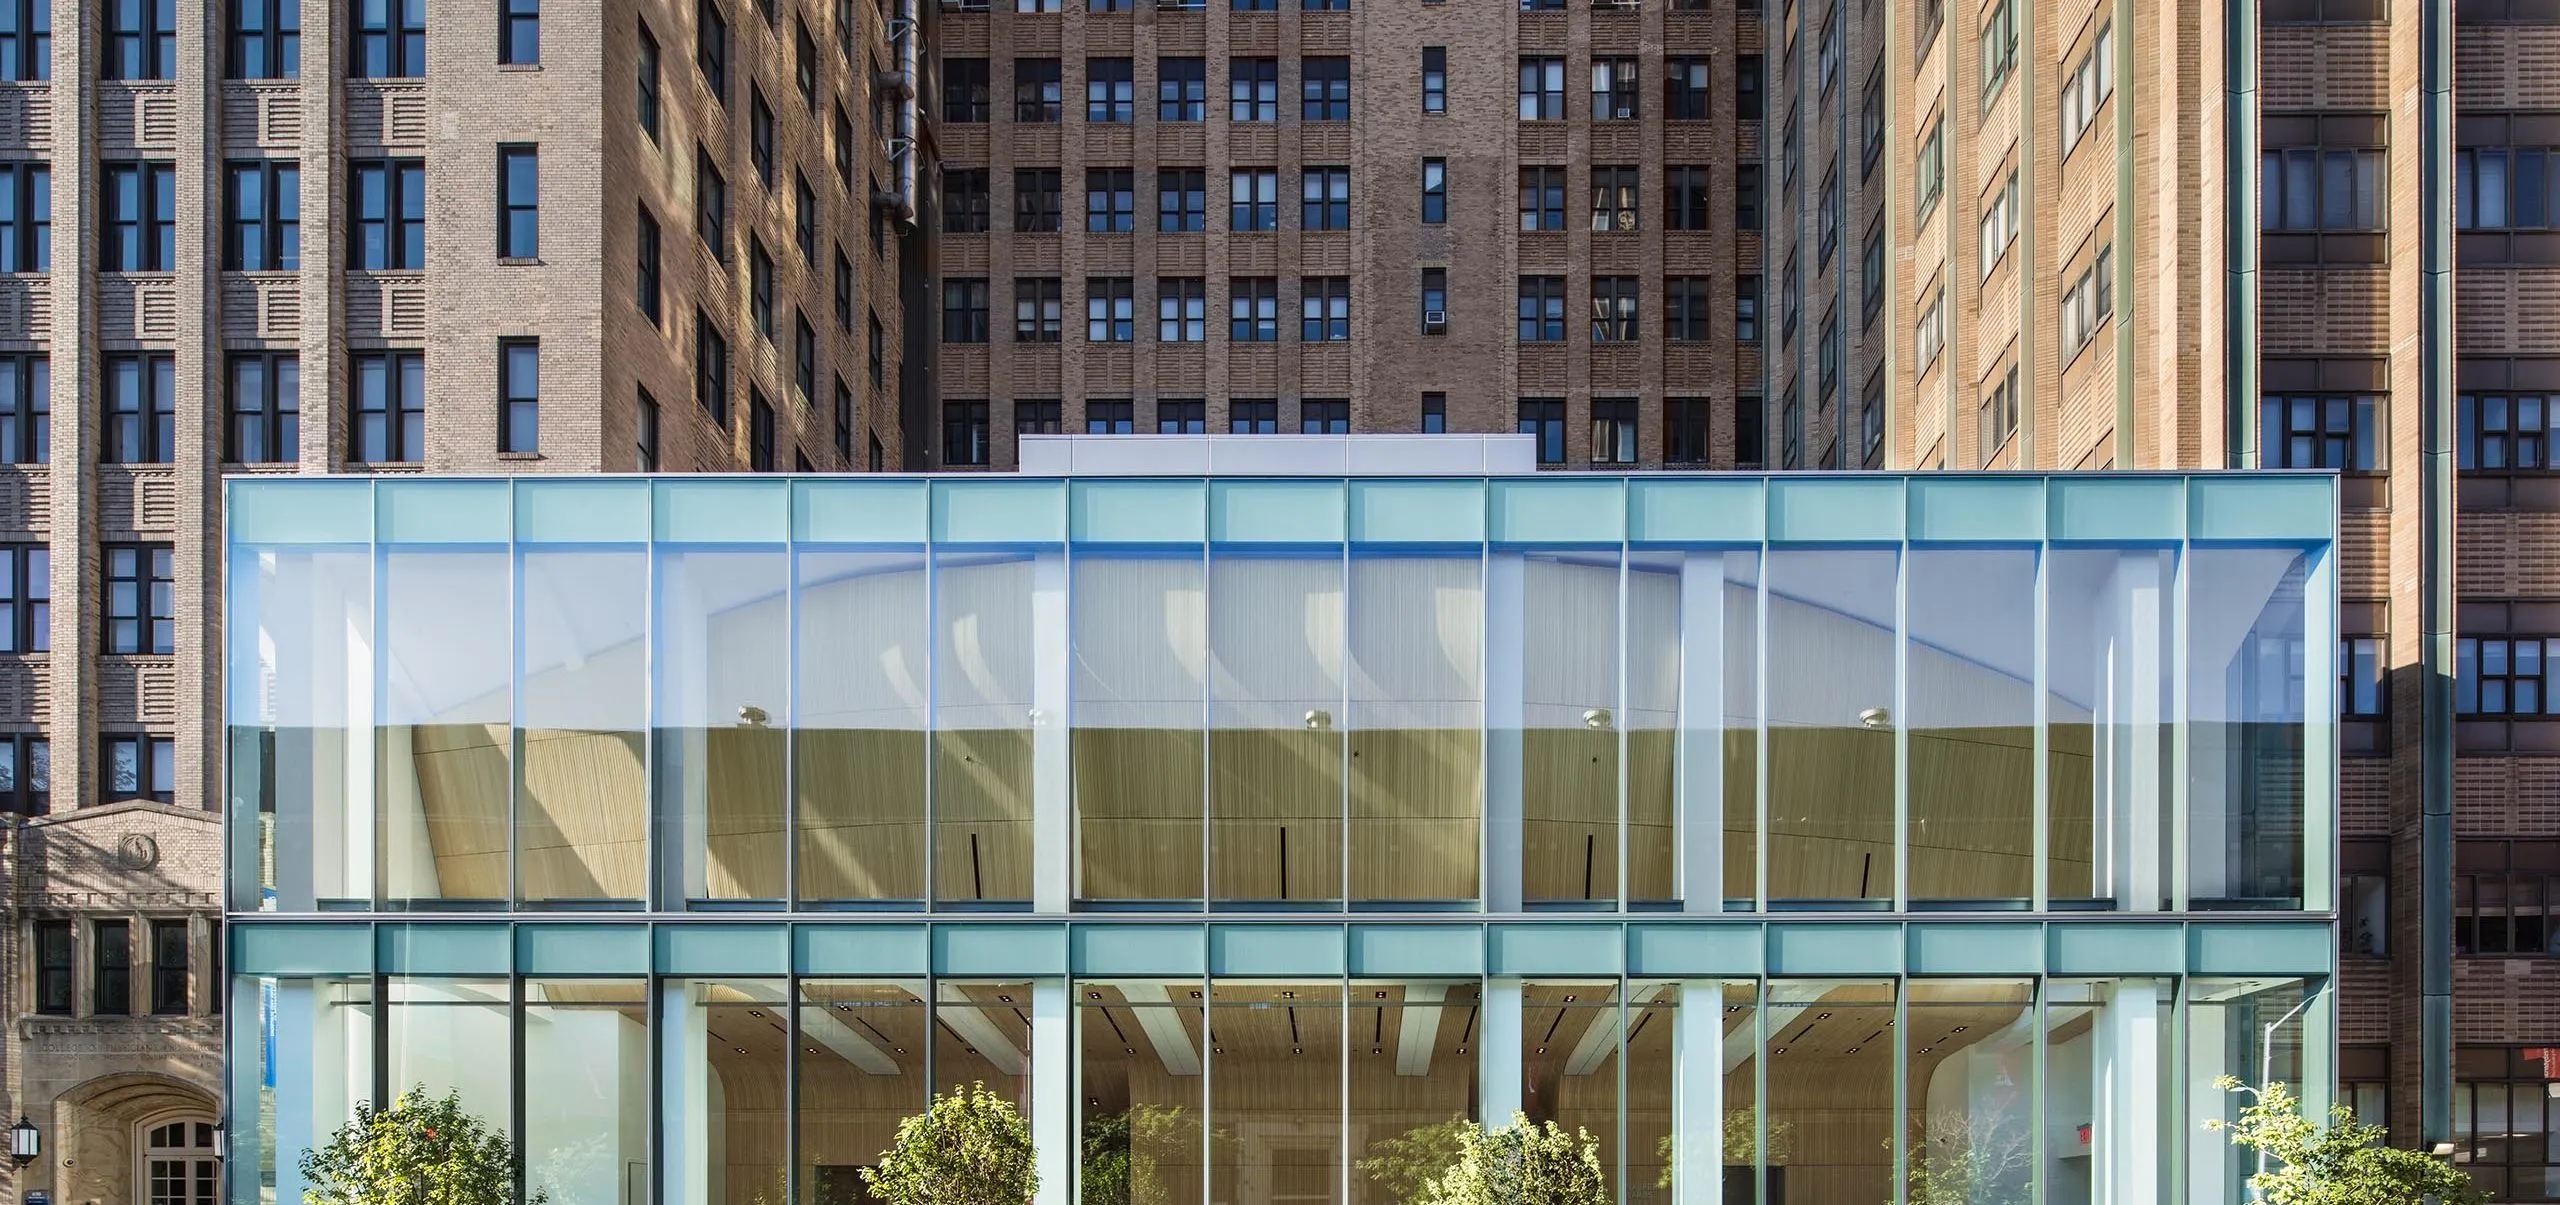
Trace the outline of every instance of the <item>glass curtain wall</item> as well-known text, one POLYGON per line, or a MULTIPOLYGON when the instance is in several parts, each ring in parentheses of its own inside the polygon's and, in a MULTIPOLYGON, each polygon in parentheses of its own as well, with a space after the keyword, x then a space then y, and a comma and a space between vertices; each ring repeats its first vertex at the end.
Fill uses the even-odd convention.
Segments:
MULTIPOLYGON (((1497 654, 1519 660, 1519 710, 1516 720, 1489 718, 1518 761, 1522 902, 1531 905, 1614 905, 1620 896, 1620 806, 1622 725, 1620 718, 1621 565, 1616 550, 1518 554, 1495 553, 1492 565, 1496 575, 1518 575, 1504 592, 1515 592, 1522 640, 1496 643, 1497 654)), ((1497 615, 1505 600, 1494 598, 1497 615)))
POLYGON ((1077 898, 1113 904, 1197 907, 1203 895, 1208 637, 1205 561, 1195 550, 1169 555, 1080 555, 1072 562, 1072 758, 1078 851, 1077 898))
POLYGON ((235 907, 306 911, 374 898, 374 791, 375 649, 371 555, 360 546, 301 549, 234 548, 227 582, 231 594, 227 704, 234 815, 229 856, 235 907))
POLYGON ((1351 1162, 1348 1199, 1356 1205, 1400 1205, 1419 1196, 1423 1182, 1444 1166, 1458 1129, 1480 1116, 1474 1039, 1480 1022, 1481 986, 1478 982, 1353 982, 1349 989, 1347 1049, 1347 1140, 1351 1162))
POLYGON ((658 555, 657 616, 659 645, 655 676, 657 786, 665 896, 679 900, 779 900, 787 895, 783 827, 789 699, 790 592, 788 563, 780 548, 745 550, 663 547, 658 555))
MULTIPOLYGON (((1063 735, 1066 716, 1043 714, 1035 694, 1035 578, 1062 571, 1057 557, 1020 553, 941 553, 935 558, 933 591, 934 665, 930 764, 933 893, 936 901, 955 906, 1026 906, 1031 898, 1035 778, 1053 771, 1034 751, 1039 739, 1063 735)), ((1063 789, 1062 781, 1040 789, 1063 789)))
POLYGON ((1351 905, 1390 903, 1413 905, 1474 903, 1480 896, 1484 782, 1485 583, 1480 553, 1434 555, 1354 549, 1349 567, 1349 884, 1351 905))
POLYGON ((513 661, 509 625, 485 623, 482 617, 512 614, 511 564, 503 547, 385 552, 379 570, 382 617, 382 720, 376 727, 378 852, 386 901, 503 900, 511 898, 508 855, 513 774, 512 711, 513 661))
POLYGON ((1906 562, 1903 667, 1906 717, 1908 898, 1917 906, 2022 906, 2033 897, 2036 855, 2035 695, 2037 558, 2033 548, 1913 548, 1906 562))
POLYGON ((1340 549, 1251 552, 1212 548, 1208 568, 1210 898, 1220 907, 1293 908, 1340 904, 1344 889, 1343 828, 1349 724, 1345 672, 1347 629, 1346 567, 1340 549))
POLYGON ((1205 1200, 1207 1159, 1224 1136, 1205 1129, 1204 984, 1197 980, 1090 981, 1079 985, 1076 1012, 1081 1107, 1075 1200, 1096 1205, 1200 1205, 1205 1200))
POLYGON ((1767 894, 1772 901, 1816 901, 1881 906, 1895 898, 1895 634, 1898 627, 1897 552, 1891 549, 1778 549, 1769 551, 1766 624, 1768 721, 1767 894))
POLYGON ((1897 1075, 1900 1059, 1895 1034, 1895 985, 1889 981, 1780 981, 1769 983, 1764 1007, 1766 1108, 1761 1137, 1769 1202, 1883 1202, 1895 1199, 1897 1075))
POLYGON ((649 1079, 647 988, 645 980, 544 978, 524 982, 522 1061, 525 1129, 521 1143, 526 1194, 542 1193, 555 1205, 629 1205, 647 1194, 649 1079))
POLYGON ((800 983, 797 1014, 798 1200, 823 1205, 870 1200, 860 1176, 893 1143, 899 1122, 923 1110, 930 1096, 927 1086, 928 1014, 922 982, 805 979, 800 983))
POLYGON ((1212 1200, 1260 1205, 1316 1205, 1343 1200, 1348 1179, 1344 1125, 1344 989, 1339 982, 1270 982, 1227 980, 1211 984, 1209 1004, 1209 1123, 1215 1135, 1208 1145, 1209 1187, 1212 1200))
POLYGON ((2308 722, 2330 725, 2333 717, 2306 718, 2305 697, 2308 554, 2287 548, 2198 548, 2190 553, 2187 578, 2188 726, 2188 895, 2196 908, 2298 909, 2303 897, 2305 735, 2308 722))
POLYGON ((931 702, 929 575, 923 553, 815 550, 799 554, 795 720, 792 730, 798 891, 801 899, 817 906, 917 904, 926 898, 927 733, 931 702))
POLYGON ((2174 833, 2165 810, 2142 802, 2169 797, 2175 780, 2173 758, 2176 550, 2164 548, 2055 548, 2048 553, 2045 646, 2047 682, 2048 892, 2055 906, 2090 905, 2143 912, 2169 906, 2174 833))
POLYGON ((522 754, 516 817, 516 870, 522 899, 529 904, 637 907, 645 896, 648 697, 646 642, 649 569, 644 548, 526 550, 520 558, 522 669, 516 707, 522 754))

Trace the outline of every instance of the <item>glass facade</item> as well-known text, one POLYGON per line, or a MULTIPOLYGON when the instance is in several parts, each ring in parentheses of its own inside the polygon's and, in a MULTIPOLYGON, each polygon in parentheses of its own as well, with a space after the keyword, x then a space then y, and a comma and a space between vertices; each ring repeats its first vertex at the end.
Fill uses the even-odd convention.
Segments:
POLYGON ((1965 1184, 1968 1201, 2232 1201, 2245 1169, 2185 1133, 2232 1108, 2211 1077, 2271 1066, 2326 1097, 2335 852, 2335 481, 2319 474, 1852 477, 581 478, 232 481, 228 501, 233 1061, 235 1205, 297 1201, 294 1162, 357 1101, 450 1087, 523 1147, 523 1189, 577 1205, 834 1205, 867 1199, 858 1174, 932 1092, 984 1081, 1023 1107, 1041 1151, 1041 1205, 1079 1199, 1086 1164, 1126 1167, 1131 1202, 1402 1201, 1453 1119, 1528 1115, 1589 1131, 1623 1202, 1881 1202, 1965 1184))

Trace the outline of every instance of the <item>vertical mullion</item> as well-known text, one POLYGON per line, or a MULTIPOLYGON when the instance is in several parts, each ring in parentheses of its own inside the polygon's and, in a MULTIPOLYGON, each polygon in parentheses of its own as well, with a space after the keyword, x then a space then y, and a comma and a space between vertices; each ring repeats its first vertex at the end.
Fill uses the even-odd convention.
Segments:
MULTIPOLYGON (((509 1062, 509 1122, 511 1174, 510 1192, 513 1205, 525 1205, 528 1198, 526 1122, 527 1118, 525 1061, 528 984, 521 963, 510 957, 509 1042, 512 1056, 509 1062)), ((510 952, 515 949, 514 924, 508 924, 510 952)))

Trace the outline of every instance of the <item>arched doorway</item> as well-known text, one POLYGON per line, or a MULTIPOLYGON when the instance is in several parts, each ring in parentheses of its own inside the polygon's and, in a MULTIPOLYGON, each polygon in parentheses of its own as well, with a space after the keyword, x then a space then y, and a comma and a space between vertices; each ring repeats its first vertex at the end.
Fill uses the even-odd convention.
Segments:
POLYGON ((136 1146, 139 1153, 135 1182, 139 1190, 136 1205, 218 1205, 221 1175, 213 1124, 210 1119, 184 1116, 146 1122, 136 1146))

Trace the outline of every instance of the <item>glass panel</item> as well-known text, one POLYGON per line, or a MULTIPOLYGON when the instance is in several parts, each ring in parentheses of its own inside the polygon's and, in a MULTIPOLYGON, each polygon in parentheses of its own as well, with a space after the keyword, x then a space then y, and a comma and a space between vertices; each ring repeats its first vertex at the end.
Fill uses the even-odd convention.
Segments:
POLYGON ((925 895, 926 740, 930 671, 927 563, 920 552, 807 552, 799 558, 798 696, 793 721, 794 781, 798 804, 798 893, 804 901, 921 901, 925 895))
MULTIPOLYGON (((1681 898, 1679 758, 1682 706, 1682 553, 1630 553, 1625 604, 1625 791, 1627 897, 1632 906, 1673 902, 1681 898)), ((1700 726, 1711 730, 1718 718, 1710 708, 1700 726)))
POLYGON ((1093 900, 1197 901, 1203 895, 1206 629, 1206 566, 1197 550, 1183 555, 1156 557, 1079 557, 1074 564, 1072 727, 1079 898, 1093 900))
POLYGON ((2195 907, 2299 908, 2302 898, 2306 583, 2312 562, 2304 551, 2273 548, 2197 548, 2190 555, 2188 592, 2189 718, 2189 892, 2195 907))
POLYGON ((458 1094, 463 1109, 500 1134, 510 1133, 512 1048, 510 1033, 510 985, 506 979, 453 979, 395 975, 389 981, 387 1095, 395 1096, 420 1092, 439 1097, 450 1091, 458 1094))
POLYGON ((1570 1137, 1584 1132, 1597 1141, 1604 1182, 1614 1197, 1621 1183, 1624 1158, 1621 1147, 1619 983, 1600 981, 1530 983, 1522 985, 1522 1109, 1532 1123, 1552 1122, 1570 1137))
POLYGON ((658 616, 660 644, 656 666, 658 807, 676 839, 662 843, 660 854, 668 894, 679 899, 779 899, 785 894, 782 824, 788 691, 788 572, 783 553, 775 551, 661 551, 658 616))
MULTIPOLYGON (((2298 1095, 2302 1094, 2304 1015, 2293 1011, 2303 1003, 2307 985, 2300 980, 2192 980, 2187 995, 2187 1065, 2175 1090, 2187 1096, 2189 1126, 2212 1119, 2235 1120, 2248 1101, 2244 1093, 2223 1091, 2215 1086, 2216 1079, 2227 1074, 2253 1086, 2270 1079, 2285 1083, 2298 1095)), ((2254 1157, 2243 1148, 2202 1142, 2188 1156, 2188 1200, 2203 1202, 2238 1202, 2244 1197, 2246 1179, 2256 1170, 2254 1157)))
POLYGON ((1768 1111, 1765 1134, 1768 1202, 1885 1202, 1893 1200, 1894 1083, 1899 1045, 1893 1036, 1894 988, 1890 982, 1853 983, 1774 981, 1769 984, 1766 1022, 1768 1111))
POLYGON ((1897 554, 1890 550, 1781 548, 1769 552, 1768 655, 1772 664, 1802 668, 1769 678, 1769 895, 1772 899, 1889 900, 1894 892, 1894 752, 1893 743, 1895 575, 1897 554))
POLYGON ((668 1205, 772 1205, 785 1199, 789 1164, 787 1102, 790 1040, 786 986, 779 980, 665 981, 659 1094, 663 1201, 668 1205))
POLYGON ((298 1161, 314 1136, 331 1133, 352 1117, 356 1104, 374 1099, 374 1013, 369 979, 251 978, 231 979, 229 1016, 234 1054, 231 1205, 265 1205, 302 1200, 303 1184, 298 1161))
POLYGON ((323 902, 371 900, 374 862, 372 742, 352 735, 371 724, 374 646, 371 560, 365 551, 309 551, 239 548, 231 554, 229 690, 232 796, 237 814, 232 825, 233 908, 308 911, 323 902))
POLYGON ((930 775, 933 800, 935 897, 960 902, 1026 902, 1031 898, 1034 725, 1038 723, 1033 692, 1033 589, 1035 560, 1030 554, 941 554, 935 567, 935 695, 930 775))
POLYGON ((1523 899, 1529 902, 1567 901, 1612 904, 1618 899, 1619 829, 1618 639, 1620 566, 1616 555, 1600 553, 1539 553, 1516 558, 1497 553, 1497 568, 1507 561, 1521 574, 1521 631, 1534 634, 1516 654, 1523 659, 1520 752, 1523 899))
POLYGON ((1915 548, 1909 552, 1904 653, 1908 718, 1908 835, 1909 897, 1914 900, 2027 901, 2032 894, 2035 847, 2034 705, 2036 552, 2032 549, 1915 548))
MULTIPOLYGON (((2043 1176, 2048 1205, 2142 1205, 2154 1199, 2168 1144, 2156 1141, 2169 1130, 2175 1077, 2161 1075, 2169 1050, 2173 992, 2169 985, 2146 979, 2106 982, 2053 981, 2047 984, 2045 1005, 2046 1085, 2043 1176), (2152 1087, 2147 1097, 2137 1090, 2147 1081, 2152 1087), (2152 1151, 2149 1161, 2130 1153, 2152 1151)), ((2224 1143, 2206 1142, 2194 1147, 2204 1163, 2219 1164, 2224 1143)))
POLYGON ((2171 823, 2161 802, 2173 778, 2171 734, 2174 550, 2056 548, 2047 557, 2048 891, 2052 900, 2111 899, 2119 909, 2148 911, 2166 908, 2171 823))
POLYGON ((504 551, 400 552, 383 557, 384 711, 378 734, 383 895, 389 900, 508 899, 508 822, 512 775, 511 565, 504 551))
POLYGON ((522 777, 516 817, 519 890, 526 901, 640 900, 645 891, 647 790, 645 770, 647 715, 647 557, 640 549, 525 552, 521 562, 523 674, 517 717, 522 733, 522 777))
POLYGON ((649 1159, 647 1129, 649 1063, 646 982, 642 980, 527 980, 525 987, 524 1052, 524 1172, 527 1194, 544 1193, 554 1205, 625 1205, 648 1191, 644 1173, 649 1159))
POLYGON ((1913 981, 1909 988, 1904 1053, 1907 1080, 1906 1165, 1907 1199, 1915 1203, 2031 1201, 2037 1176, 2032 1085, 2036 1030, 2030 981, 1913 981))
POLYGON ((1446 557, 1355 555, 1350 565, 1351 895, 1352 901, 1472 901, 1478 897, 1483 789, 1482 765, 1484 593, 1482 559, 1473 554, 1446 557))
MULTIPOLYGON (((1720 1058, 1721 1050, 1682 1052, 1677 1036, 1683 997, 1681 985, 1674 983, 1632 983, 1628 985, 1624 1086, 1624 1199, 1631 1203, 1669 1202, 1673 1185, 1676 1084, 1679 1060, 1685 1052, 1697 1058, 1720 1058)), ((1700 996, 1697 1007, 1716 1008, 1714 996, 1700 996)))
POLYGON ((1032 985, 1025 982, 945 982, 939 983, 934 1011, 934 1092, 947 1095, 980 1084, 1011 1101, 1026 1121, 1033 1121, 1031 1025, 1032 985))
POLYGON ((1345 571, 1339 552, 1323 556, 1261 556, 1215 553, 1209 564, 1209 635, 1213 664, 1210 712, 1211 898, 1264 905, 1339 901, 1343 886, 1345 571))
POLYGON ((1204 1134, 1202 985, 1195 981, 1078 984, 1079 1092, 1083 1098, 1076 1201, 1104 1205, 1202 1205, 1205 1188, 1205 1142, 1231 1141, 1225 1133, 1204 1134))
MULTIPOLYGON (((1772 1178, 1782 1178, 1783 1156, 1792 1152, 1792 1140, 1784 1148, 1767 1142, 1758 1091, 1760 1049, 1758 983, 1746 981, 1723 983, 1719 1049, 1704 1050, 1682 1045, 1679 1058, 1719 1057, 1722 1070, 1721 1114, 1715 1117, 1677 1117, 1679 1141, 1711 1143, 1717 1152, 1701 1160, 1710 1168, 1720 1167, 1721 1200, 1736 1205, 1752 1205, 1756 1201, 1783 1202, 1780 1192, 1759 1192, 1760 1165, 1768 1164, 1772 1178), (1760 1158, 1764 1145, 1770 1151, 1771 1159, 1760 1158)), ((1687 1002, 1693 1008, 1707 1005, 1693 995, 1687 1002)))
POLYGON ((1479 1019, 1479 983, 1353 983, 1349 1016, 1349 1136, 1353 1157, 1349 1199, 1356 1205, 1398 1205, 1419 1198, 1424 1182, 1448 1166, 1456 1151, 1456 1131, 1471 1123, 1476 1111, 1477 1058, 1470 1043, 1479 1019))
POLYGON ((922 985, 892 982, 802 981, 798 1015, 799 1199, 811 1205, 843 1205, 872 1199, 859 1174, 891 1146, 900 1121, 923 1110, 928 1096, 926 1073, 927 1013, 922 985))
POLYGON ((1210 1144, 1212 1200, 1240 1205, 1324 1205, 1341 1199, 1344 1182, 1342 990, 1338 984, 1267 983, 1231 981, 1214 984, 1211 994, 1210 1116, 1219 1139, 1210 1144))

